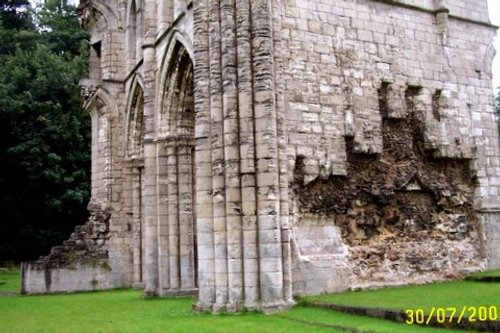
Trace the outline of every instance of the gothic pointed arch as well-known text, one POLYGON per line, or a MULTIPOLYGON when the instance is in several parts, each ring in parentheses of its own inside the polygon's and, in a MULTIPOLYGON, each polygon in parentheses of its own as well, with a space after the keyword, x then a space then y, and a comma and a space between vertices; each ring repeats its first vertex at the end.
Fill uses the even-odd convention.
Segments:
POLYGON ((138 60, 142 57, 142 50, 143 28, 143 21, 142 8, 140 0, 129 0, 127 6, 126 29, 126 44, 128 64, 128 70, 131 70, 136 65, 138 60))
POLYGON ((135 78, 129 96, 127 105, 126 128, 126 154, 127 158, 131 158, 138 159, 142 158, 143 152, 144 122, 144 116, 143 105, 144 101, 143 94, 143 89, 135 78))
POLYGON ((95 22, 95 18, 100 16, 104 17, 106 23, 107 29, 114 30, 118 29, 119 24, 118 19, 114 10, 108 5, 95 0, 85 0, 81 1, 79 6, 83 25, 86 29, 92 30, 93 26, 95 22))
POLYGON ((82 25, 90 32, 90 57, 89 61, 90 65, 89 78, 93 80, 98 81, 102 79, 103 72, 102 59, 105 58, 106 53, 109 48, 109 36, 111 32, 119 29, 119 23, 116 15, 112 8, 108 5, 97 1, 85 0, 80 3, 79 9, 80 9, 82 25))
POLYGON ((159 252, 166 254, 159 263, 159 282, 158 289, 161 294, 177 293, 181 291, 193 291, 197 286, 197 264, 195 198, 194 190, 195 185, 194 123, 193 74, 193 62, 187 47, 176 38, 172 38, 166 53, 161 72, 157 104, 157 136, 158 196, 160 201, 166 204, 158 206, 158 216, 159 230, 166 230, 158 239, 159 252))
POLYGON ((91 117, 92 133, 92 144, 91 155, 92 163, 91 167, 92 173, 91 179, 92 185, 92 199, 104 205, 110 202, 111 196, 112 164, 111 148, 112 142, 110 119, 117 114, 117 105, 107 92, 101 88, 95 88, 89 87, 90 92, 84 101, 84 107, 89 113, 91 117))
POLYGON ((192 136, 191 132, 194 128, 193 69, 192 52, 192 46, 188 37, 177 31, 172 33, 162 64, 159 88, 159 111, 157 116, 158 132, 159 136, 192 136))
POLYGON ((144 110, 143 106, 144 102, 143 85, 140 77, 136 75, 129 86, 124 127, 125 131, 125 155, 126 165, 124 173, 125 195, 125 201, 128 229, 133 233, 132 242, 132 250, 133 278, 134 284, 137 288, 143 286, 144 256, 145 251, 144 230, 144 220, 142 199, 144 191, 143 143, 144 133, 144 110))

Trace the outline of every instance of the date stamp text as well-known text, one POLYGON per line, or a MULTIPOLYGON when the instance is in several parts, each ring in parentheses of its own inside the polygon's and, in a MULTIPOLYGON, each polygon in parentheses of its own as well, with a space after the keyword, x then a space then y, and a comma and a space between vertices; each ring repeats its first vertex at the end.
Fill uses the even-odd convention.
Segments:
POLYGON ((422 308, 412 309, 408 309, 405 311, 406 317, 406 324, 411 325, 428 325, 434 322, 441 324, 450 323, 455 323, 459 324, 463 322, 467 322, 471 323, 476 322, 497 321, 499 318, 500 306, 490 305, 492 306, 473 306, 451 307, 433 307, 428 311, 426 311, 422 308))

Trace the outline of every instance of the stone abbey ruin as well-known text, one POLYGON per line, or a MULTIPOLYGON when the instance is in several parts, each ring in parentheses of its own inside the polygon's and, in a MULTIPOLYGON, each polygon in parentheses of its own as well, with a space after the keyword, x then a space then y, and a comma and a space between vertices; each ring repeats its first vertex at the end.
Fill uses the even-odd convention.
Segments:
POLYGON ((145 295, 178 295, 196 293, 199 311, 237 311, 244 308, 272 311, 292 305, 294 295, 316 294, 370 286, 428 282, 456 277, 472 271, 500 266, 500 157, 491 79, 491 64, 495 51, 491 44, 497 29, 489 23, 487 0, 87 0, 81 3, 82 22, 91 34, 90 76, 81 81, 84 104, 92 119, 92 196, 88 223, 76 229, 69 239, 36 262, 23 264, 23 290, 26 294, 127 287, 143 287, 145 295))

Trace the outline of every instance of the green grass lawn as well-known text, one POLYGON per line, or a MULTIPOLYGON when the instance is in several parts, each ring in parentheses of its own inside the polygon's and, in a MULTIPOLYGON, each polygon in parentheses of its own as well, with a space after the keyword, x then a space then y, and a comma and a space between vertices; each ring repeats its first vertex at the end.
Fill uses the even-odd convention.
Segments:
MULTIPOLYGON (((402 324, 380 319, 346 314, 328 310, 298 306, 281 314, 274 315, 293 321, 310 322, 308 323, 323 324, 351 328, 355 328, 361 332, 400 333, 408 333, 412 332, 417 333, 447 333, 458 332, 450 330, 402 324)), ((309 332, 309 329, 305 331, 303 332, 309 332)), ((470 333, 475 331, 466 331, 470 333)))
POLYGON ((483 272, 479 272, 471 274, 468 276, 467 277, 468 279, 481 278, 500 278, 500 269, 495 269, 497 270, 491 270, 483 272))
POLYGON ((5 293, 20 292, 20 273, 19 269, 2 269, 0 272, 0 293, 5 293))
POLYGON ((128 290, 58 295, 0 297, 0 332, 5 333, 114 333, 138 333, 227 332, 291 333, 300 332, 344 332, 324 325, 333 325, 378 333, 399 332, 447 332, 439 329, 420 328, 389 322, 383 320, 353 316, 324 310, 299 307, 274 315, 265 315, 258 313, 248 313, 240 315, 217 315, 193 313, 191 309, 194 300, 189 298, 175 299, 141 299, 139 291, 128 290))
POLYGON ((315 296, 306 299, 309 300, 339 304, 394 309, 403 310, 421 308, 427 310, 433 307, 491 306, 492 305, 500 306, 500 283, 493 283, 465 281, 402 287, 389 288, 374 290, 315 296))
MULTIPOLYGON (((239 315, 217 315, 192 313, 192 306, 196 301, 190 298, 170 299, 144 299, 140 297, 141 292, 136 290, 115 290, 111 291, 56 295, 25 296, 0 293, 0 333, 145 333, 220 332, 263 333, 328 332, 332 333, 347 332, 371 332, 375 333, 418 332, 426 333, 439 332, 453 332, 448 330, 404 325, 378 319, 356 316, 325 310, 299 306, 287 311, 273 315, 266 315, 258 313, 247 313, 239 315)), ((0 273, 0 281, 7 282, 1 285, 4 291, 19 291, 19 271, 0 273)), ((393 300, 408 297, 408 291, 416 287, 410 287, 376 291, 379 297, 386 297, 380 292, 387 292, 390 296, 383 304, 390 304, 393 300), (401 296, 392 295, 396 290, 401 296)), ((318 298, 353 295, 361 301, 364 297, 363 305, 374 304, 377 297, 373 296, 373 291, 324 296, 318 298)), ((448 296, 447 290, 452 289, 450 284, 443 284, 441 289, 438 285, 424 286, 434 290, 434 300, 448 296)), ((415 299, 406 298, 406 305, 414 305, 415 299)), ((482 288, 483 283, 474 282, 470 287, 482 288)))

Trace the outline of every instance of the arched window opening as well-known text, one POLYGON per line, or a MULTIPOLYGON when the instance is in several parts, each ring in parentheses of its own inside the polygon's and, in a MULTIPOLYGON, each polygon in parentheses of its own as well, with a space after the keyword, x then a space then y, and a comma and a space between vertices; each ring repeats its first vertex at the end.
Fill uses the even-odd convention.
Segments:
POLYGON ((128 69, 131 70, 133 69, 142 56, 143 25, 142 14, 142 10, 137 4, 135 0, 133 0, 130 5, 128 12, 127 21, 126 32, 126 36, 128 63, 128 69))
POLYGON ((129 112, 127 123, 127 156, 130 158, 142 158, 143 152, 144 119, 143 104, 143 92, 141 88, 137 87, 134 91, 131 102, 129 112))

